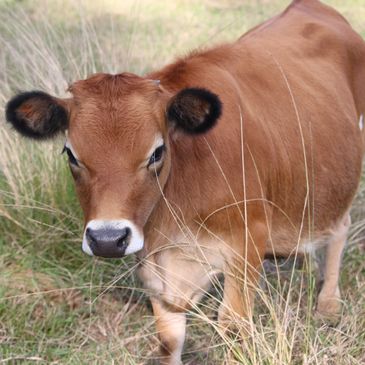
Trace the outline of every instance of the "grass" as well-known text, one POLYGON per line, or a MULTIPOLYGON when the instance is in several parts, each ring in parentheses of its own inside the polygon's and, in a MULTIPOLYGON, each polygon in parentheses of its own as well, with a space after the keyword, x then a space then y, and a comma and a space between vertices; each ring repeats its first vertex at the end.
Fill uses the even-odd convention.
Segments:
MULTIPOLYGON (((0 254, 0 363, 15 364, 51 363, 56 364, 129 364, 154 363, 158 344, 150 307, 147 298, 133 274, 133 257, 122 260, 88 259, 81 251, 82 217, 73 189, 72 180, 63 156, 59 156, 63 140, 38 144, 21 139, 5 126, 3 114, 5 102, 18 90, 41 89, 63 97, 70 82, 98 71, 113 72, 131 71, 140 74, 159 67, 194 48, 235 39, 252 26, 283 9, 287 2, 282 0, 242 2, 237 0, 209 1, 126 1, 82 2, 37 0, 33 1, 0 1, 0 254)), ((292 276, 291 267, 281 270, 279 279, 268 271, 264 282, 258 293, 253 336, 245 342, 246 352, 231 339, 224 336, 215 325, 217 301, 221 294, 219 282, 189 317, 184 362, 190 364, 361 364, 365 362, 365 269, 364 222, 365 176, 351 214, 354 222, 344 259, 341 281, 344 308, 340 323, 335 327, 316 323, 312 316, 316 287, 310 261, 292 276)), ((347 17, 358 31, 365 37, 365 3, 361 0, 327 0, 347 17)))

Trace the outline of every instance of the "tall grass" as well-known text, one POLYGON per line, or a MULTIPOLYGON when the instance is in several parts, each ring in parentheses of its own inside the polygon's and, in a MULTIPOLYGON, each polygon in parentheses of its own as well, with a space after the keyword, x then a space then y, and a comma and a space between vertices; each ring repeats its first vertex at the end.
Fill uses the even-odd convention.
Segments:
MULTIPOLYGON (((5 123, 3 110, 6 102, 18 90, 40 89, 59 96, 65 96, 68 83, 98 71, 111 72, 132 71, 140 74, 163 65, 174 57, 198 46, 217 43, 236 38, 250 27, 278 11, 288 2, 283 0, 246 2, 232 1, 158 1, 127 1, 85 2, 57 1, 38 1, 0 2, 0 149, 0 363, 32 363, 37 362, 71 364, 140 364, 157 356, 158 343, 150 308, 145 294, 133 275, 134 265, 133 258, 122 260, 91 260, 81 253, 82 216, 75 196, 69 171, 60 153, 63 143, 62 138, 52 142, 33 143, 18 137, 5 123)), ((244 340, 227 335, 216 323, 216 311, 222 295, 221 281, 217 280, 213 288, 189 315, 184 362, 194 364, 362 364, 365 360, 365 249, 363 241, 365 188, 362 184, 352 212, 354 222, 344 260, 341 283, 344 306, 340 322, 335 328, 314 320, 313 311, 317 287, 313 267, 317 264, 309 257, 297 271, 293 265, 282 261, 279 271, 275 265, 266 262, 257 296, 255 313, 250 335, 244 340)), ((362 33, 365 27, 360 21, 365 13, 365 4, 353 0, 345 2, 333 1, 362 33)), ((247 327, 245 320, 237 319, 237 327, 247 327)))

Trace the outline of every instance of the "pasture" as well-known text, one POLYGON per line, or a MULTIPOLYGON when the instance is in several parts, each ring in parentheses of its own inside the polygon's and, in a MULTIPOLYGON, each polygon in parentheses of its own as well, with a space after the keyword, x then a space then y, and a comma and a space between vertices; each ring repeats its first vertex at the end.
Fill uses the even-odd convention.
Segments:
MULTIPOLYGON (((150 306, 140 283, 134 274, 135 262, 133 257, 111 260, 91 258, 81 252, 82 217, 65 157, 60 155, 64 139, 36 144, 19 137, 5 125, 4 114, 5 103, 17 90, 40 89, 64 97, 69 83, 100 71, 114 73, 126 71, 142 74, 162 66, 197 47, 204 47, 235 39, 253 26, 282 10, 290 2, 282 0, 240 1, 236 0, 172 1, 133 0, 80 2, 35 0, 11 1, 0 0, 0 300, 0 364, 156 364, 158 343, 150 306)), ((314 318, 315 294, 318 289, 314 268, 317 263, 309 258, 294 271, 291 263, 281 262, 280 271, 269 265, 257 296, 252 335, 243 341, 225 335, 216 324, 217 298, 221 296, 220 282, 189 315, 187 337, 183 359, 185 364, 263 364, 267 365, 286 364, 364 364, 365 358, 365 174, 352 211, 353 224, 343 262, 341 281, 343 312, 337 325, 328 325, 314 318)), ((365 37, 365 0, 326 0, 349 20, 355 29, 365 37)))

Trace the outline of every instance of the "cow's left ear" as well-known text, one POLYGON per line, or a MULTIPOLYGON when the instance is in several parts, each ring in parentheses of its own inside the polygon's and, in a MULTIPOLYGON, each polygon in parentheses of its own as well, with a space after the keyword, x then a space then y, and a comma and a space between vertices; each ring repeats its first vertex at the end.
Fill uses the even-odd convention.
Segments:
POLYGON ((167 107, 167 119, 174 127, 190 134, 198 134, 206 132, 215 125, 222 113, 222 104, 218 96, 210 91, 202 88, 187 88, 182 90, 172 97, 167 107))
POLYGON ((36 139, 48 139, 53 137, 60 132, 65 131, 68 127, 69 112, 68 111, 68 101, 71 99, 62 99, 54 97, 41 91, 32 91, 18 94, 9 101, 6 106, 6 119, 18 132, 24 136, 36 139))

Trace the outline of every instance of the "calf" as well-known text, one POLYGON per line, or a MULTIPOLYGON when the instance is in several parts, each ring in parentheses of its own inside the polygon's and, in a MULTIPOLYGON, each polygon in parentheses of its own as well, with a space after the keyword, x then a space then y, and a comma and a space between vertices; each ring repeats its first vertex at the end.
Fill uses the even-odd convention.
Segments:
POLYGON ((126 73, 116 75, 98 74, 70 85, 71 98, 62 99, 37 91, 18 94, 7 104, 6 119, 23 135, 37 139, 51 138, 60 132, 67 132, 65 148, 85 219, 82 247, 87 254, 105 257, 122 257, 136 252, 139 259, 139 275, 149 292, 160 338, 164 364, 179 364, 185 336, 185 314, 210 286, 213 274, 224 272, 224 295, 218 314, 220 323, 228 324, 236 317, 251 317, 255 290, 265 254, 285 256, 302 253, 325 245, 327 253, 323 286, 319 295, 317 309, 320 314, 331 315, 340 311, 340 297, 338 282, 341 256, 350 222, 349 211, 359 183, 363 152, 363 114, 365 110, 365 44, 338 12, 314 0, 299 0, 293 2, 282 14, 255 28, 233 43, 194 53, 144 77, 126 73))

